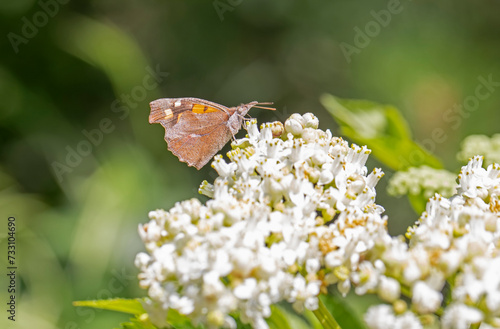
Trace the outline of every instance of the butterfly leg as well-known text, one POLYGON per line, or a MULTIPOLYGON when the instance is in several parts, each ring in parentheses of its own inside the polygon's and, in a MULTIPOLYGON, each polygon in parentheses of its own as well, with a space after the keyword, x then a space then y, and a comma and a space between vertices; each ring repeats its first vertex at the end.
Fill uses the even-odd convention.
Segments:
POLYGON ((238 113, 237 115, 245 122, 247 122, 251 120, 253 118, 248 114, 247 114, 244 116, 242 116, 242 115, 238 113), (248 118, 246 117, 247 115, 248 117, 248 118))

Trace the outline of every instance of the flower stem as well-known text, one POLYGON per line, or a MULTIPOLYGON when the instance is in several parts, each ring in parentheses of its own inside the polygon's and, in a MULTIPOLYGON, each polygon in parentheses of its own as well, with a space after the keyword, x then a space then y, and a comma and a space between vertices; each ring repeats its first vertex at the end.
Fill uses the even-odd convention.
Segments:
POLYGON ((327 309, 323 302, 318 297, 318 309, 316 309, 313 313, 321 324, 325 329, 341 329, 341 328, 332 315, 327 309))

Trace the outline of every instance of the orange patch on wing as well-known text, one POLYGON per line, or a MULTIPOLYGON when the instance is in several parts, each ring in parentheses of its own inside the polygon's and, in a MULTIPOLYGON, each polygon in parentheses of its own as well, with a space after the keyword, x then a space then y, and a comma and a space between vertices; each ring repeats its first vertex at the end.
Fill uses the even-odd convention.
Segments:
POLYGON ((200 104, 194 104, 192 108, 192 112, 195 113, 200 114, 214 112, 218 111, 216 108, 200 104))
POLYGON ((178 117, 177 118, 177 122, 179 122, 181 117, 184 113, 179 113, 178 117))

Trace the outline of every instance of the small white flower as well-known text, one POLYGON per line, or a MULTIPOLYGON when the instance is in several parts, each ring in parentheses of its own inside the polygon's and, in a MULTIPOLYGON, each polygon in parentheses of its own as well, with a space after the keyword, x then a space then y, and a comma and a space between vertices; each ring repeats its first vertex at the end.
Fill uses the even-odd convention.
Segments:
POLYGON ((311 113, 306 113, 303 115, 304 125, 306 128, 310 128, 317 129, 319 125, 319 121, 318 118, 311 113))
POLYGON ((256 290, 257 282, 256 280, 252 278, 248 278, 240 285, 235 288, 233 292, 234 292, 235 297, 243 300, 247 300, 250 299, 255 292, 256 290))
POLYGON ((488 262, 487 267, 482 273, 482 281, 484 286, 487 293, 486 300, 486 305, 489 311, 490 311, 500 317, 500 257, 496 257, 496 258, 488 262))
POLYGON ((441 254, 440 258, 440 262, 441 268, 444 272, 446 276, 449 276, 456 272, 461 264, 464 255, 460 252, 457 250, 453 249, 448 251, 441 254))
POLYGON ((388 193, 395 196, 408 195, 406 194, 421 196, 427 199, 434 195, 436 192, 446 197, 450 197, 456 193, 456 175, 443 169, 435 169, 424 165, 420 167, 412 167, 405 171, 396 172, 389 182, 388 188, 388 193))
POLYGON ((364 317, 365 322, 370 329, 393 329, 396 321, 396 316, 395 316, 391 307, 387 305, 379 305, 377 306, 373 306, 369 308, 364 317))
POLYGON ((286 133, 290 133, 296 136, 300 136, 304 128, 304 121, 301 116, 297 114, 293 114, 285 123, 285 131, 286 133))
POLYGON ((452 304, 447 307, 441 321, 443 329, 468 329, 471 324, 480 322, 483 319, 482 314, 479 310, 462 304, 452 304))
POLYGON ((421 323, 417 317, 413 313, 409 312, 405 312, 405 313, 397 317, 394 324, 393 328, 396 329, 423 329, 423 327, 421 323))
POLYGON ((414 259, 410 258, 407 262, 405 268, 404 267, 403 277, 405 282, 412 283, 419 279, 421 277, 422 273, 422 272, 418 264, 414 259))
POLYGON ((457 159, 463 162, 468 162, 469 159, 479 154, 484 156, 487 164, 496 163, 500 163, 500 134, 496 134, 491 137, 488 137, 484 135, 471 135, 465 138, 462 143, 460 152, 457 155, 457 159))
POLYGON ((488 194, 490 189, 494 188, 498 188, 500 178, 496 174, 490 175, 490 171, 496 173, 498 166, 496 165, 492 165, 486 170, 482 167, 483 157, 479 156, 474 156, 468 164, 462 168, 459 177, 458 193, 470 198, 479 198, 484 200, 488 194))
POLYGON ((142 269, 144 269, 148 264, 150 260, 150 256, 147 254, 143 252, 141 252, 136 255, 136 256, 134 264, 137 268, 142 269))
POLYGON ((412 295, 412 303, 415 309, 418 313, 423 314, 431 313, 435 311, 441 306, 442 296, 439 291, 436 291, 430 288, 424 281, 419 281, 413 285, 412 295))
POLYGON ((359 270, 352 274, 352 278, 353 284, 354 282, 356 286, 355 293, 362 295, 368 293, 366 292, 371 292, 375 291, 379 281, 380 274, 373 264, 369 262, 364 262, 359 265, 359 270))
POLYGON ((378 296, 383 300, 389 302, 393 302, 400 297, 400 288, 401 290, 400 284, 398 281, 392 278, 381 276, 380 278, 380 282, 378 288, 378 296))

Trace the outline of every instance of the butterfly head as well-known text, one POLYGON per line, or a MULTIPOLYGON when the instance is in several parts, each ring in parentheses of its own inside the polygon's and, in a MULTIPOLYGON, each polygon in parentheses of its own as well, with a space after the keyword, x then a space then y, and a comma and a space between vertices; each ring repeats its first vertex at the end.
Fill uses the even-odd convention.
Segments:
POLYGON ((260 103, 257 101, 253 101, 251 102, 246 104, 242 104, 236 108, 236 111, 242 116, 246 115, 252 107, 270 110, 276 110, 275 108, 269 107, 265 107, 261 105, 271 105, 274 103, 270 102, 264 102, 260 103))

